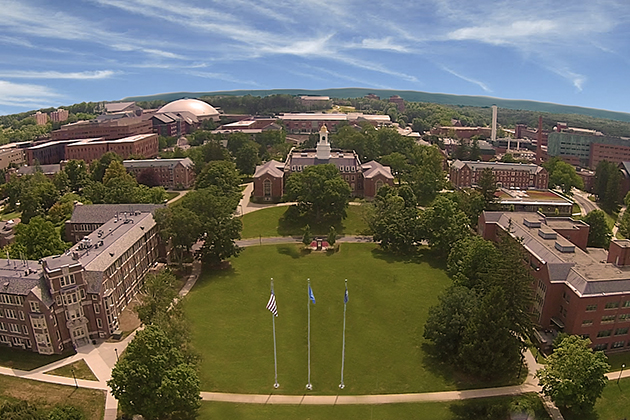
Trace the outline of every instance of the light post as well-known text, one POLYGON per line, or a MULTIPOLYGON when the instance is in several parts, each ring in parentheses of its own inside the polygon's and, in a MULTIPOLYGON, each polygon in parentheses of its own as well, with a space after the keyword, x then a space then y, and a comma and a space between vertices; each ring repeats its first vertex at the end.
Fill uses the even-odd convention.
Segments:
POLYGON ((119 361, 119 357, 118 355, 117 348, 114 348, 114 349, 116 356, 117 362, 119 361))
POLYGON ((75 384, 75 388, 79 388, 78 387, 77 377, 76 379, 74 368, 71 368, 71 370, 75 384))
POLYGON ((623 372, 624 367, 625 369, 625 364, 623 364, 621 365, 621 369, 617 382, 617 386, 619 383, 619 381, 623 372))

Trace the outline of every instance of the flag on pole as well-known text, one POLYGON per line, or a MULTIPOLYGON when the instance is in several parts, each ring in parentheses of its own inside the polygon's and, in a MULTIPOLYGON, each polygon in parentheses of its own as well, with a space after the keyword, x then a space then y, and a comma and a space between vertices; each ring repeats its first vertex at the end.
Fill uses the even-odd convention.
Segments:
POLYGON ((317 303, 316 302, 315 298, 313 294, 312 288, 311 287, 309 283, 308 287, 308 291, 309 297, 313 304, 317 303))
POLYGON ((266 307, 271 313, 277 317, 278 315, 276 302, 275 295, 272 290, 270 298, 266 307))
POLYGON ((344 297, 344 304, 347 304, 349 300, 347 284, 346 285, 344 297))

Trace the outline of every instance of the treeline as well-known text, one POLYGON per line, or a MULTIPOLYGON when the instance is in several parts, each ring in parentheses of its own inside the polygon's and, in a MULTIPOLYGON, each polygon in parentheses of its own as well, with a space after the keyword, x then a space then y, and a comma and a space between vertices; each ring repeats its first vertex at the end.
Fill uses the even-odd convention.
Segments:
POLYGON ((287 112, 301 112, 328 109, 333 105, 331 101, 324 103, 320 105, 316 104, 307 106, 303 105, 298 97, 284 94, 279 94, 262 97, 249 95, 241 96, 209 96, 198 98, 201 100, 207 102, 213 106, 220 107, 226 114, 235 113, 255 115, 270 115, 287 112))

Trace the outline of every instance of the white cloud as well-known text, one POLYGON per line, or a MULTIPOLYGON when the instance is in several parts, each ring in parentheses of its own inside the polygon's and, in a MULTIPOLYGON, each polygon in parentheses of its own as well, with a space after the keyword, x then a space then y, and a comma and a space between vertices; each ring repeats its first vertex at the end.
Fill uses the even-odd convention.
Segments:
POLYGON ((186 71, 183 73, 198 77, 212 79, 221 80, 233 83, 254 86, 261 86, 257 82, 250 80, 245 80, 239 79, 227 74, 221 73, 208 72, 196 71, 186 71))
POLYGON ((0 105, 11 106, 28 107, 35 108, 48 106, 52 103, 57 103, 63 96, 45 86, 28 84, 18 84, 3 80, 0 80, 0 105))
POLYGON ((447 72, 465 81, 476 85, 482 89, 486 92, 492 92, 492 90, 484 83, 475 79, 465 76, 451 69, 444 66, 442 66, 442 69, 447 72))
POLYGON ((116 72, 109 70, 74 72, 67 72, 67 73, 56 71, 0 71, 0 77, 15 79, 16 78, 39 79, 73 79, 80 80, 103 79, 109 78, 116 74, 116 72))

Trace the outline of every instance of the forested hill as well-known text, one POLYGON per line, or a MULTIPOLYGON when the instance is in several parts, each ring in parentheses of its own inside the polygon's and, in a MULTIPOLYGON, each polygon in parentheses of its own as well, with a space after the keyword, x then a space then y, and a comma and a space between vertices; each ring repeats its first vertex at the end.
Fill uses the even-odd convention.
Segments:
POLYGON ((146 101, 161 100, 170 101, 183 98, 197 98, 207 96, 242 96, 246 95, 265 96, 280 94, 299 95, 314 95, 329 96, 333 98, 356 98, 365 96, 369 93, 373 93, 385 99, 393 95, 398 95, 407 101, 418 102, 427 102, 448 105, 482 107, 488 107, 495 105, 501 108, 560 114, 576 114, 619 121, 630 122, 630 113, 625 113, 589 108, 525 100, 513 100, 479 96, 471 96, 431 93, 415 91, 385 90, 361 88, 337 88, 335 89, 309 90, 299 89, 245 90, 205 92, 185 92, 167 93, 145 96, 127 97, 122 100, 127 101, 146 101))

